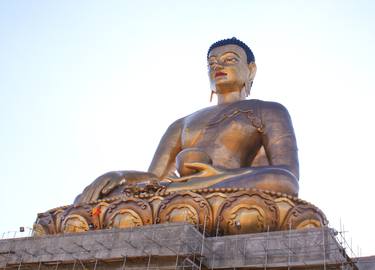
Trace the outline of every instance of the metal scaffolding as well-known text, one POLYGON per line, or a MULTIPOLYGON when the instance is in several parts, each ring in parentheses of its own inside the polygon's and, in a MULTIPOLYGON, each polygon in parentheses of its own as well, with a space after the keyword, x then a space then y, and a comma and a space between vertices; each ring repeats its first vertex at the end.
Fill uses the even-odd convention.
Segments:
POLYGON ((11 269, 66 270, 91 269, 95 270, 108 269, 117 269, 126 270, 145 269, 149 270, 156 269, 194 270, 209 269, 276 269, 339 269, 344 270, 357 269, 355 262, 345 253, 348 247, 341 234, 327 227, 316 229, 279 231, 254 234, 223 236, 219 236, 217 232, 214 236, 206 235, 206 221, 198 228, 189 224, 164 224, 125 229, 116 229, 70 234, 62 234, 54 236, 21 238, 17 239, 0 240, 0 269, 11 269))

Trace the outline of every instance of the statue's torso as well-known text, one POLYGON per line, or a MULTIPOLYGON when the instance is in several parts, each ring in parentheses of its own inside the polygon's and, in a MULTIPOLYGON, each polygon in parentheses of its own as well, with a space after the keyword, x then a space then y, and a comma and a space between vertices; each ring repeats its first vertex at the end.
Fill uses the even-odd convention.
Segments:
POLYGON ((262 102, 257 100, 245 100, 238 102, 209 107, 196 112, 184 118, 181 138, 183 149, 197 147, 207 152, 212 159, 214 165, 229 168, 236 168, 249 166, 262 145, 262 133, 260 128, 261 124, 261 107, 262 102))

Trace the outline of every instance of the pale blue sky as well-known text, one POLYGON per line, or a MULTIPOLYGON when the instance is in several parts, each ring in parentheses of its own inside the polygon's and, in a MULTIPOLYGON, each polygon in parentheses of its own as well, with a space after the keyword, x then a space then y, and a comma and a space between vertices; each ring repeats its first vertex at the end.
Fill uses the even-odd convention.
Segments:
POLYGON ((209 88, 205 58, 209 45, 219 39, 235 36, 247 43, 254 51, 258 69, 251 97, 281 102, 289 109, 296 131, 300 153, 301 174, 300 183, 300 197, 312 202, 323 210, 334 227, 338 229, 340 217, 353 240, 354 249, 361 248, 363 254, 375 254, 374 246, 365 227, 372 227, 375 222, 374 216, 366 215, 373 205, 373 161, 375 130, 372 119, 375 114, 374 98, 375 44, 375 5, 373 1, 118 1, 11 1, 1 0, 0 5, 0 156, 1 206, 0 232, 15 230, 20 226, 32 226, 36 214, 61 205, 70 204, 78 193, 99 175, 107 171, 125 169, 146 170, 161 136, 172 121, 203 107, 209 106, 209 88))

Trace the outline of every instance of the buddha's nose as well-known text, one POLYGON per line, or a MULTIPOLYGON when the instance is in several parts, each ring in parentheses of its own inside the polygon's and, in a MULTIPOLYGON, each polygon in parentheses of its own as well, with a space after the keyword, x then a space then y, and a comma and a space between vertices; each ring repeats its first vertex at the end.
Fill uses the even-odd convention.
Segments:
POLYGON ((222 65, 221 65, 217 63, 213 66, 213 70, 215 71, 223 69, 222 65))

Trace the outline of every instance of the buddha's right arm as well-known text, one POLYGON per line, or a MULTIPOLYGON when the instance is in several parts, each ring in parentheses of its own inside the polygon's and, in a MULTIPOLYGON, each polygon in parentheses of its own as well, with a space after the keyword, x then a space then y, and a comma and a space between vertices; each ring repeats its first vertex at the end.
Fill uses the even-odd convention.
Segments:
POLYGON ((161 179, 165 178, 169 174, 175 169, 175 159, 177 155, 182 149, 181 142, 181 137, 183 122, 183 118, 178 120, 171 124, 161 139, 158 146, 148 170, 148 172, 153 173, 161 179))

